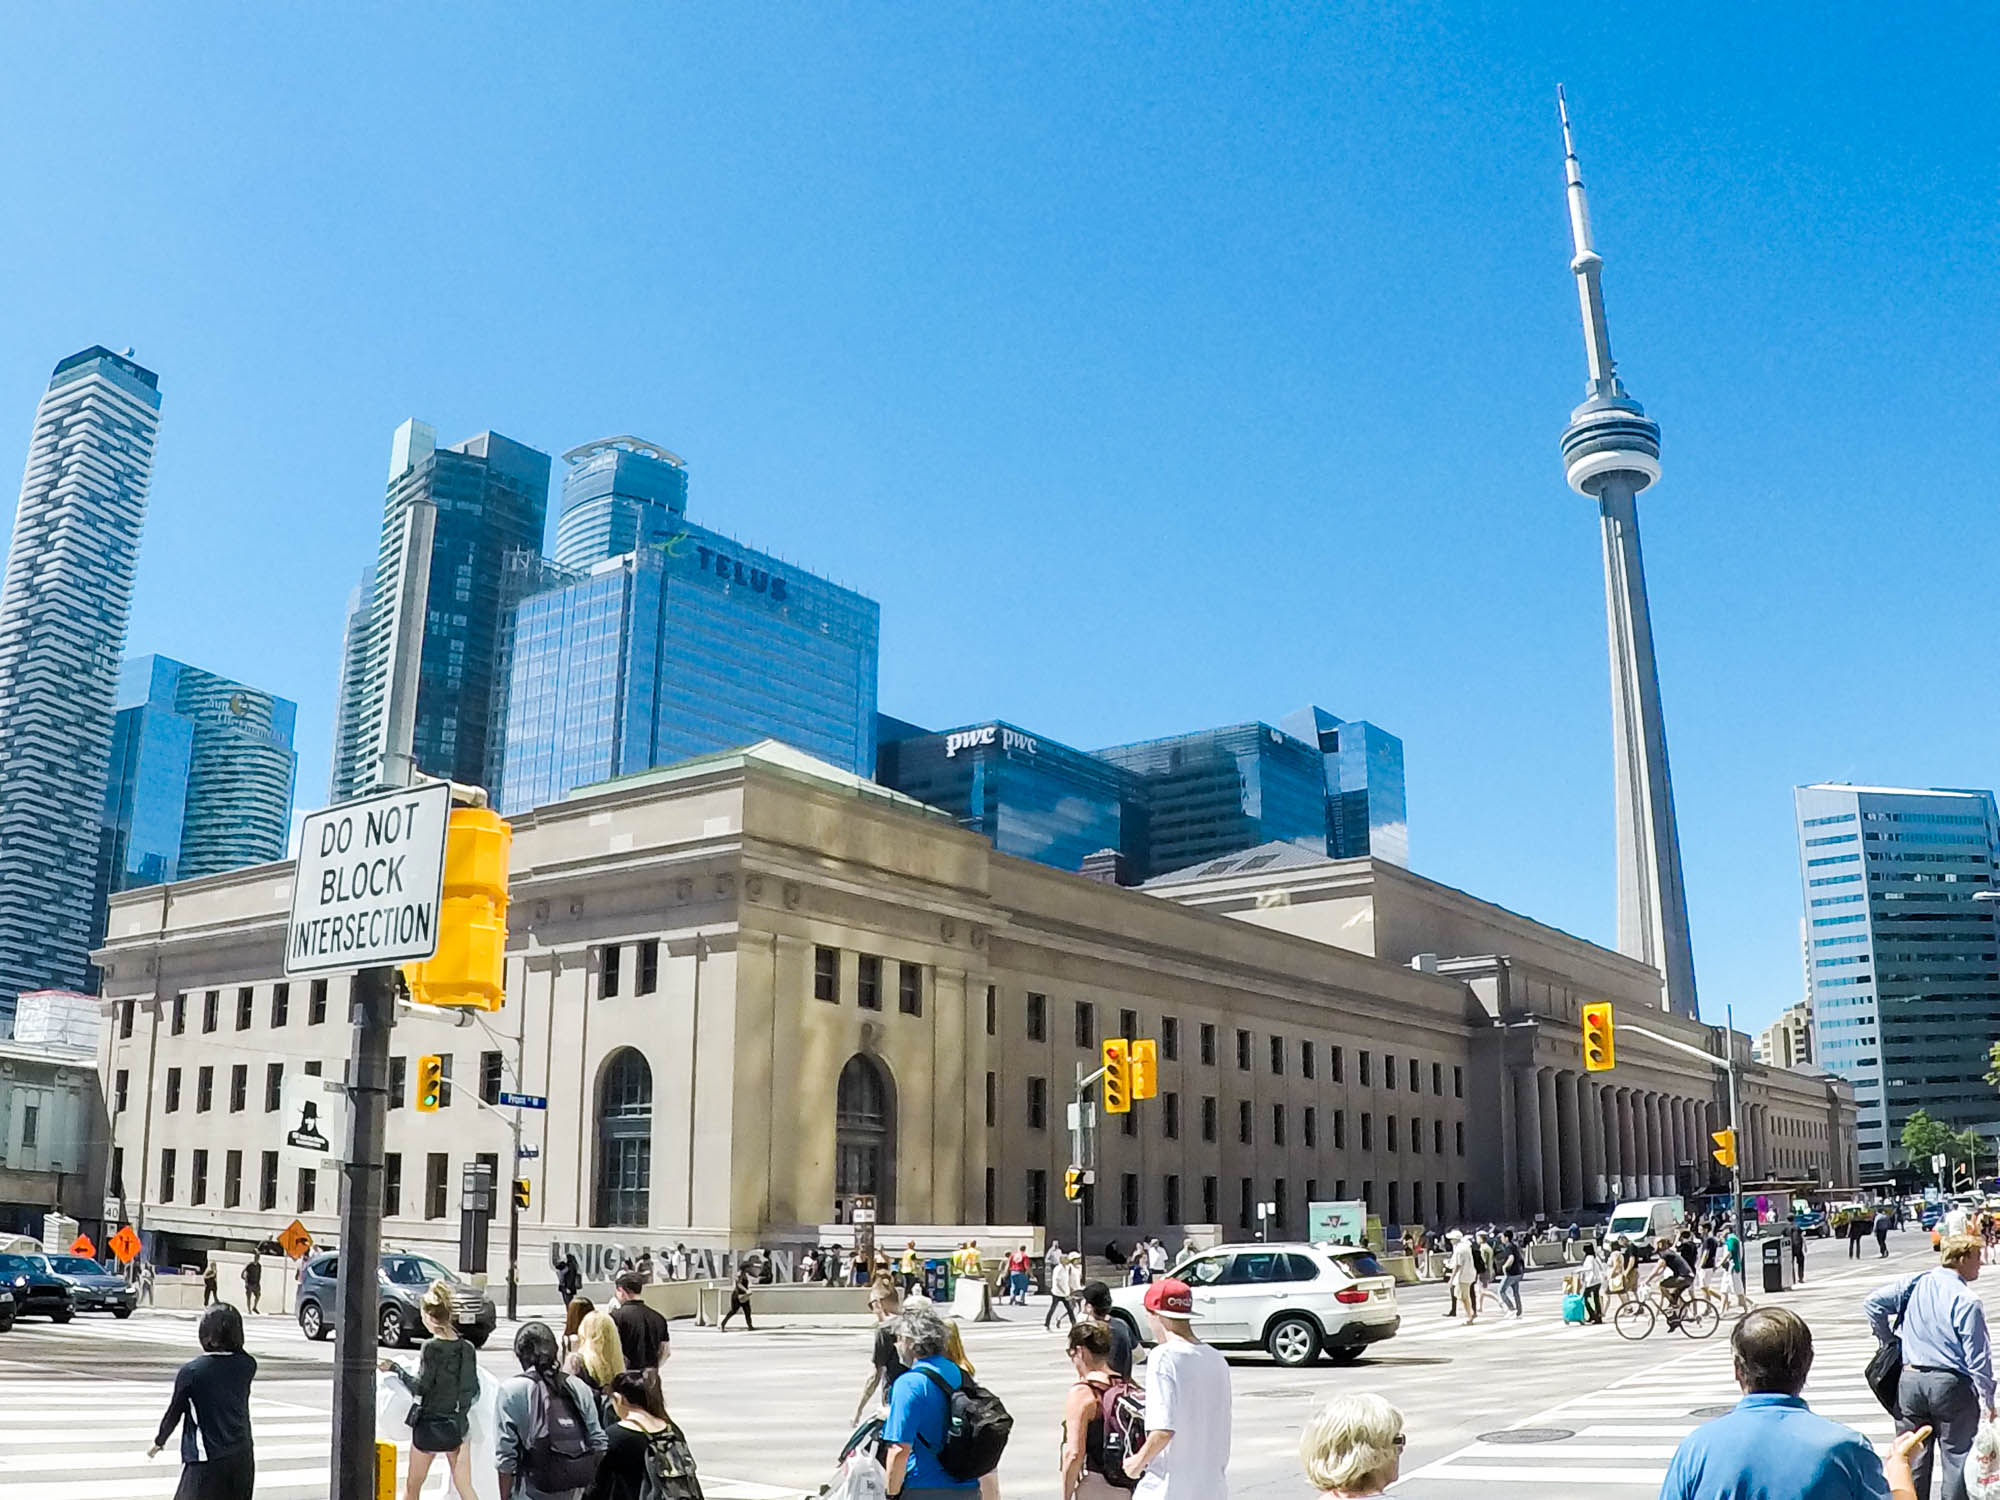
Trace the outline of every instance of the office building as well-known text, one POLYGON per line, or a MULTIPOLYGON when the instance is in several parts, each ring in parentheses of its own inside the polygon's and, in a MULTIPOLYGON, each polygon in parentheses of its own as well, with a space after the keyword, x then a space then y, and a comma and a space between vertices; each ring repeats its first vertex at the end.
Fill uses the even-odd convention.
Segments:
POLYGON ((1320 854, 1327 853, 1329 804, 1325 757, 1319 748, 1260 721, 1106 748, 1094 754, 1139 776, 1148 813, 1144 856, 1136 861, 1143 872, 1157 876, 1277 840, 1320 854))
POLYGON ((1277 727, 1294 738, 1318 747, 1323 758, 1327 819, 1327 854, 1334 858, 1370 857, 1407 867, 1410 863, 1401 738, 1364 721, 1343 721, 1314 705, 1281 718, 1277 727))
POLYGON ((883 784, 949 814, 964 827, 983 833, 999 851, 1075 873, 1099 851, 1114 850, 1125 856, 1127 873, 1135 878, 1147 844, 1142 778, 1118 765, 997 720, 933 733, 882 716, 875 778, 883 784))
POLYGON ((7 1034, 18 993, 39 988, 80 989, 88 980, 100 816, 111 740, 118 663, 123 655, 160 410, 158 378, 131 358, 94 346, 59 362, 37 408, 0 596, 0 1037, 7 1034))
POLYGON ((413 745, 415 764, 425 773, 483 787, 497 759, 489 736, 502 638, 502 616, 509 557, 521 550, 539 555, 545 526, 550 462, 548 455, 489 431, 446 448, 437 448, 433 428, 413 419, 399 427, 393 440, 383 524, 372 593, 365 615, 349 614, 355 649, 351 669, 344 665, 331 800, 340 801, 374 787, 389 729, 386 720, 391 656, 406 598, 407 530, 413 506, 427 503, 435 508, 435 531, 426 570, 422 653, 413 745))
POLYGON ((584 519, 560 518, 561 567, 588 571, 521 601, 513 613, 501 808, 511 814, 558 800, 574 788, 771 737, 854 773, 874 774, 879 606, 855 592, 682 518, 686 473, 677 457, 629 436, 573 450, 564 504, 582 510, 584 519), (637 549, 595 558, 595 550, 636 540, 637 549))
POLYGON ((0 1241, 16 1233, 41 1237, 44 1214, 55 1208, 82 1223, 101 1219, 111 1160, 107 1114, 97 1071, 103 1027, 103 1006, 92 996, 60 991, 25 990, 18 996, 17 1035, 0 1043, 0 1241))
POLYGON ((1773 1023, 1757 1036, 1753 1049, 1756 1060, 1770 1066, 1785 1068, 1802 1068, 1812 1064, 1811 1023, 1808 1007, 1801 1003, 1787 1008, 1773 1023))
POLYGON ((1992 900, 2000 826, 1991 792, 1820 784, 1795 789, 1795 809, 1808 942, 1808 987, 1815 1063, 1851 1081, 1857 1102, 1860 1161, 1865 1173, 1889 1172, 1904 1163, 1899 1139, 1908 1117, 1919 1108, 1956 1129, 1973 1128, 1986 1138, 2000 1132, 2000 1097, 1985 1080, 1990 1047, 2000 1036, 2000 939, 1992 900))
POLYGON ((364 771, 361 762, 366 753, 358 727, 361 698, 359 685, 366 672, 370 626, 376 571, 370 566, 347 598, 344 614, 340 671, 337 679, 328 803, 343 800, 354 788, 373 784, 373 767, 364 771))
POLYGON ((1661 971, 1670 1010, 1691 1018, 1699 1015, 1680 850, 1635 498, 1659 476, 1660 428, 1627 392, 1612 360, 1601 280, 1603 259, 1594 248, 1584 187, 1565 105, 1561 116, 1575 275, 1583 318, 1588 371, 1586 400, 1574 410, 1560 441, 1567 480, 1574 490, 1596 500, 1600 514, 1608 617, 1614 740, 1619 950, 1661 971))
MULTIPOLYGON (((1852 1097, 1839 1081, 1755 1065, 1747 1039, 1661 1012, 1655 970, 1384 862, 1313 857, 1294 869, 1249 864, 1146 893, 1104 885, 1005 854, 934 809, 769 741, 593 787, 515 819, 506 1006, 490 1018, 494 1038, 523 1038, 518 1086, 549 1101, 523 1118, 531 1205, 521 1216, 522 1266, 531 1301, 549 1294, 552 1256, 574 1249, 593 1281, 642 1248, 770 1249, 778 1257, 840 1236, 856 1195, 873 1195, 882 1238, 936 1240, 1074 1239, 1063 1106, 1106 1035, 1157 1039, 1160 1093, 1099 1132, 1097 1182, 1084 1204, 1090 1244, 1152 1233, 1178 1244, 1192 1224, 1233 1240, 1256 1230, 1255 1202, 1279 1203, 1273 1234, 1298 1237, 1314 1199, 1362 1199, 1391 1225, 1551 1218, 1663 1189, 1719 1122, 1727 1088, 1707 1063, 1635 1034, 1608 1075, 1583 1072, 1576 1006, 1603 998, 1677 1042, 1739 1053, 1748 1173, 1763 1179, 1809 1149, 1831 1182, 1851 1183, 1852 1097)), ((101 1057, 127 1204, 163 1259, 256 1242, 295 1215, 323 1242, 336 1231, 336 1174, 284 1162, 280 1105, 286 1078, 311 1070, 336 1081, 347 1053, 346 977, 289 982, 280 974, 287 902, 281 873, 213 876, 192 901, 160 888, 116 896, 103 961, 111 1020, 101 1057)), ((386 1135, 385 1240, 456 1263, 461 1169, 505 1146, 506 1132, 468 1096, 512 1086, 513 1043, 411 1020, 395 1030, 386 1135), (417 1054, 449 1055, 453 1097, 436 1113, 418 1113, 407 1089, 417 1054)), ((501 1275, 507 1236, 494 1233, 486 1272, 501 1275)))
POLYGON ((297 757, 291 746, 297 707, 288 700, 161 656, 128 659, 119 678, 109 771, 103 793, 94 935, 99 938, 110 893, 144 885, 188 879, 282 858, 287 848, 297 757))

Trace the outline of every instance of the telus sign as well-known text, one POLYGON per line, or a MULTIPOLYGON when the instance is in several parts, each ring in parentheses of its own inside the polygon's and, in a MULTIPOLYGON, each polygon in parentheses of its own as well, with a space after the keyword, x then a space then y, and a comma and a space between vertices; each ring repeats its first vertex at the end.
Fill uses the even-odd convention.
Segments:
POLYGON ((682 529, 673 536, 654 543, 654 547, 670 557, 684 556, 692 548, 700 570, 751 589, 758 593, 768 593, 773 602, 783 602, 789 596, 785 580, 770 570, 749 565, 710 546, 694 544, 691 533, 682 529))

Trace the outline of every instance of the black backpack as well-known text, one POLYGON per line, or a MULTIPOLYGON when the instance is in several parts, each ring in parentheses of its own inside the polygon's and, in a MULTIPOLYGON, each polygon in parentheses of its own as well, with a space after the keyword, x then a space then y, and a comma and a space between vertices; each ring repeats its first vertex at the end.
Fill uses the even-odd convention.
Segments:
POLYGON ((555 1372, 535 1375, 523 1464, 525 1476, 538 1490, 558 1492, 583 1488, 593 1482, 603 1454, 590 1449, 587 1426, 567 1377, 555 1372))
POLYGON ((644 1500, 704 1500, 696 1474, 695 1460, 681 1430, 670 1421, 666 1428, 646 1435, 644 1500))
POLYGON ((944 1442, 934 1449, 941 1467, 951 1478, 962 1481, 977 1479, 996 1470, 1014 1422, 1000 1401, 965 1375, 955 1390, 933 1370, 921 1367, 916 1370, 937 1386, 947 1402, 944 1442))

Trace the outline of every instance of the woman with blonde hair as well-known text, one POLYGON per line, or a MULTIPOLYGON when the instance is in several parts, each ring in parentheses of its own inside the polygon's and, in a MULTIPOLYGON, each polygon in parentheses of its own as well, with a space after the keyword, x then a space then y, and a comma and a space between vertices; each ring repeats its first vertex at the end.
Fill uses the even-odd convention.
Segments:
POLYGON ((379 1369, 397 1376, 410 1390, 415 1400, 409 1417, 412 1449, 405 1488, 406 1500, 417 1500, 430 1471, 434 1456, 445 1456, 454 1493, 463 1500, 475 1500, 466 1445, 470 1412, 479 1395, 476 1351, 456 1333, 451 1287, 442 1280, 433 1282, 420 1301, 420 1315, 432 1338, 424 1345, 416 1375, 390 1359, 380 1360, 379 1369))
POLYGON ((565 1362, 565 1372, 574 1375, 590 1388, 597 1401, 601 1421, 608 1427, 615 1418, 611 1416, 610 1390, 612 1380, 626 1365, 616 1323, 607 1313, 593 1310, 584 1316, 579 1325, 571 1355, 565 1362))
POLYGON ((1405 1439, 1403 1414, 1377 1394, 1334 1395, 1319 1407, 1305 1429, 1299 1453, 1308 1480, 1323 1496, 1345 1500, 1382 1495, 1397 1478, 1405 1439))

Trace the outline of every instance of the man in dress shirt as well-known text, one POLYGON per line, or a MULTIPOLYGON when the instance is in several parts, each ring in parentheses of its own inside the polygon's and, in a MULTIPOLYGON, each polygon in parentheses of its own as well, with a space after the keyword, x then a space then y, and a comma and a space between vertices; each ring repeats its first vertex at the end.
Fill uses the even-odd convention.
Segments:
POLYGON ((1928 1424, 1936 1429, 1936 1443, 1925 1447, 1912 1466, 1915 1491, 1920 1500, 1929 1496, 1933 1453, 1943 1451, 1942 1500, 1967 1500, 1963 1469, 1982 1414, 1989 1420, 1995 1419, 1995 1375, 1983 1305, 1970 1285, 1979 1276, 1983 1246, 1978 1238, 1958 1234, 1942 1241, 1940 1267, 1887 1284, 1869 1297, 1864 1307, 1877 1339, 1899 1338, 1903 1366, 1898 1394, 1898 1430, 1903 1433, 1928 1424), (1892 1332, 1891 1319, 1901 1315, 1892 1332))

